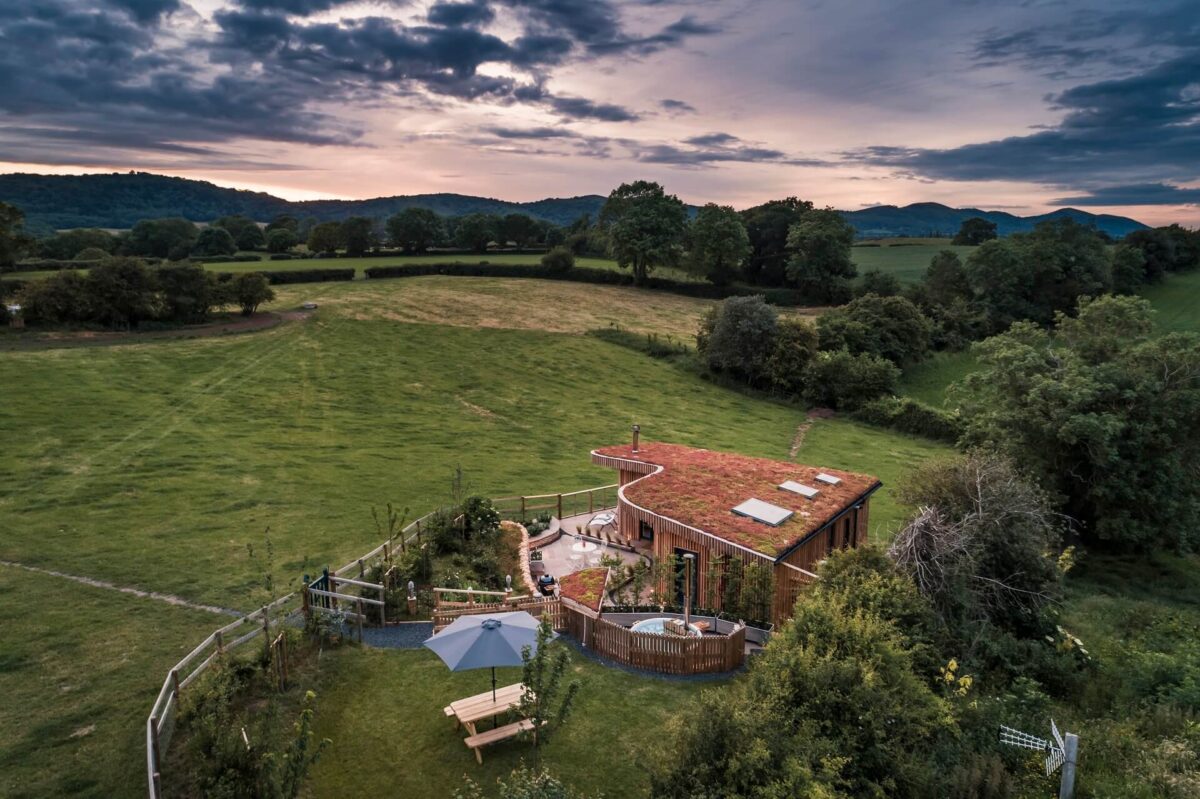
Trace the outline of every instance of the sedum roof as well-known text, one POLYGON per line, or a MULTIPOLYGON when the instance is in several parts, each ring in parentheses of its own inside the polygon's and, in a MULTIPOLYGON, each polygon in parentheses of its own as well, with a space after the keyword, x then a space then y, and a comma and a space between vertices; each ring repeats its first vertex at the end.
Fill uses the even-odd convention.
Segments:
POLYGON ((666 443, 643 442, 635 454, 629 444, 596 449, 592 454, 627 461, 636 471, 651 472, 656 465, 664 470, 644 477, 624 487, 625 499, 645 509, 775 559, 852 506, 865 494, 882 485, 872 476, 828 468, 720 452, 666 443), (756 499, 795 512, 777 527, 733 513, 733 508, 750 499, 756 499), (813 499, 779 487, 788 480, 819 490, 813 499), (835 486, 816 479, 820 473, 841 479, 835 486))

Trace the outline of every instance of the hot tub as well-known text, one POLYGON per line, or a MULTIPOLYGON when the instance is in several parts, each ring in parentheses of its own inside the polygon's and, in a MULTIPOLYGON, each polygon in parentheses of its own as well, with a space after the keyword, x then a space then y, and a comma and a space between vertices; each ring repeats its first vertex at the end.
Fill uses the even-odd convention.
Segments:
MULTIPOLYGON (((649 633, 661 635, 667 635, 664 624, 670 619, 663 617, 642 620, 631 626, 630 630, 634 632, 649 633)), ((689 636, 698 637, 702 635, 701 630, 694 625, 689 625, 688 630, 689 636)))

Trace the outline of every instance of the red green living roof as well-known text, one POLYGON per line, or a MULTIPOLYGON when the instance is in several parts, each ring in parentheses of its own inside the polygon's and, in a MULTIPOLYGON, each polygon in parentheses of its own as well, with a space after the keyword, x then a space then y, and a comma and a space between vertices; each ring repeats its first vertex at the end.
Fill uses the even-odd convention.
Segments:
POLYGON ((565 575, 559 579, 559 590, 560 596, 568 598, 592 610, 599 611, 603 600, 603 592, 608 576, 608 567, 595 567, 585 569, 565 575))
POLYGON ((660 473, 650 475, 626 486, 623 493, 630 502, 652 512, 776 559, 882 483, 873 476, 827 468, 655 442, 642 443, 635 454, 629 444, 596 449, 594 454, 664 468, 660 473), (731 509, 752 497, 795 512, 792 517, 776 527, 733 513, 731 509), (777 487, 789 480, 820 489, 814 500, 777 487), (821 472, 841 479, 839 485, 829 485, 815 479, 821 472))

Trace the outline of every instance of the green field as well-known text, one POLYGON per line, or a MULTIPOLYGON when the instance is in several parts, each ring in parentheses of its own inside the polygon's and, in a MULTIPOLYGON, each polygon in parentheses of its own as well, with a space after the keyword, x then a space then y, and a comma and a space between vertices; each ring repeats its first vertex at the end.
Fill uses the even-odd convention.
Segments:
POLYGON ((865 246, 861 243, 852 248, 851 255, 860 275, 866 272, 876 270, 895 275, 902 283, 915 283, 921 280, 933 256, 942 250, 954 250, 964 262, 975 248, 967 246, 952 246, 949 239, 883 239, 871 243, 881 246, 865 246))
MULTIPOLYGON (((0 464, 0 514, 5 520, 0 559, 244 610, 251 607, 262 577, 245 546, 261 544, 269 526, 279 585, 294 588, 302 574, 345 561, 377 543, 370 507, 390 501, 421 514, 445 499, 452 469, 462 465, 474 490, 494 495, 564 491, 607 483, 614 475, 589 463, 590 448, 627 439, 630 423, 640 423, 647 437, 785 459, 804 414, 799 408, 753 398, 703 381, 689 372, 582 333, 611 321, 683 337, 709 303, 655 292, 558 282, 429 277, 390 281, 280 287, 277 308, 315 297, 321 307, 313 317, 259 333, 224 337, 0 353, 0 384, 19 387, 0 404, 0 425, 6 456, 0 464)), ((222 618, 0 566, 0 576, 14 592, 39 583, 29 602, 6 601, 5 630, 24 641, 0 670, 14 713, 60 719, 47 737, 25 734, 41 728, 9 717, 0 762, 28 764, 5 772, 5 795, 57 795, 64 784, 80 795, 137 795, 141 776, 140 723, 169 664, 222 618), (93 714, 107 708, 124 734, 70 736, 79 699, 56 681, 28 678, 60 649, 84 654, 106 674, 88 698, 93 714)), ((798 455, 831 467, 875 470, 887 481, 905 464, 941 448, 845 422, 819 422, 798 455)), ((883 490, 871 519, 877 538, 899 521, 900 511, 883 490)), ((68 670, 84 667, 74 656, 56 667, 68 670)))

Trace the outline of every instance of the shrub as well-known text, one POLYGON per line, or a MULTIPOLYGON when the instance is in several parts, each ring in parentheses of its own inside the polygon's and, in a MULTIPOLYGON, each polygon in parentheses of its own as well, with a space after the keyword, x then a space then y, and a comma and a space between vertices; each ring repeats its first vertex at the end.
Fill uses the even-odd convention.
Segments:
POLYGON ((761 296, 729 298, 722 303, 711 323, 711 332, 703 332, 704 348, 702 353, 708 366, 717 371, 729 372, 754 383, 764 377, 767 359, 773 349, 778 323, 778 315, 761 296))
POLYGON ((540 263, 545 268, 555 273, 562 274, 570 271, 575 265, 575 257, 573 252, 568 248, 560 246, 554 248, 542 256, 540 263))
POLYGON ((205 256, 202 260, 206 263, 243 263, 258 262, 262 260, 262 256, 255 254, 239 254, 235 255, 223 255, 205 256))
POLYGON ((818 349, 818 334, 813 324, 807 320, 785 318, 779 320, 774 344, 765 364, 766 377, 775 389, 789 396, 800 396, 803 391, 807 369, 818 349))
POLYGON ((89 319, 109 327, 120 328, 136 327, 141 321, 153 318, 158 314, 159 306, 154 276, 143 262, 137 259, 121 257, 112 259, 91 268, 85 280, 90 306, 88 314, 89 319))
POLYGON ((95 247, 89 247, 81 250, 74 256, 73 261, 101 261, 110 257, 110 253, 105 250, 95 247))
POLYGON ((874 294, 881 297, 887 297, 899 295, 902 290, 901 282, 892 274, 878 270, 871 270, 863 274, 860 282, 855 290, 855 295, 862 296, 868 294, 874 294))
POLYGON ((263 274, 251 272, 238 275, 230 281, 230 289, 232 298, 240 307, 243 315, 248 316, 256 312, 261 303, 273 300, 275 296, 269 285, 267 279, 263 274))
POLYGON ((25 319, 32 324, 54 325, 83 322, 90 318, 90 300, 86 279, 79 271, 63 271, 46 279, 30 281, 26 284, 19 297, 25 319))
POLYGON ((957 415, 927 405, 907 397, 885 396, 865 403, 853 413, 854 418, 867 423, 896 430, 907 434, 921 436, 953 444, 957 442, 963 431, 963 424, 957 415))
POLYGON ((216 283, 216 276, 194 263, 184 263, 158 267, 155 272, 157 284, 162 293, 163 318, 170 320, 188 323, 202 322, 206 320, 212 307, 220 303, 216 283))
POLYGON ((885 358, 898 365, 917 363, 929 352, 932 324, 909 299, 897 296, 883 297, 869 293, 854 300, 843 307, 822 315, 817 322, 821 350, 845 349, 854 354, 869 354, 885 358))
POLYGON ((284 252, 275 252, 269 255, 269 260, 274 261, 284 261, 291 260, 295 257, 293 254, 284 252))
POLYGON ((867 402, 882 395, 894 393, 901 371, 890 361, 869 354, 855 355, 843 350, 833 352, 819 352, 813 360, 805 376, 804 399, 812 405, 851 411, 855 410, 867 402))
MULTIPOLYGON (((45 259, 25 260, 17 264, 19 271, 48 271, 71 270, 86 268, 100 262, 99 260, 86 262, 73 260, 45 259)), ((104 258, 109 258, 106 253, 104 258)))
POLYGON ((349 281, 354 279, 356 270, 352 268, 319 268, 315 269, 271 271, 267 270, 257 273, 262 275, 273 285, 343 281, 349 281))

